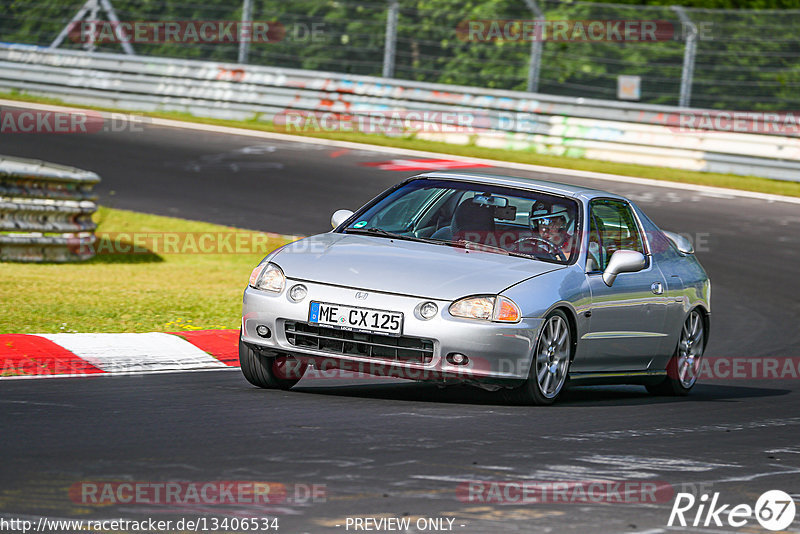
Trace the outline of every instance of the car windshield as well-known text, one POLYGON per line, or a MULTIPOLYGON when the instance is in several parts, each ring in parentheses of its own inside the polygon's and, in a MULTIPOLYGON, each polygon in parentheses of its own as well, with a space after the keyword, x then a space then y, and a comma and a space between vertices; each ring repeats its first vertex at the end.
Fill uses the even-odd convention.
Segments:
POLYGON ((372 203, 357 215, 343 231, 347 233, 369 234, 378 237, 416 240, 501 254, 524 256, 556 263, 569 263, 578 250, 578 232, 575 231, 578 209, 574 200, 541 192, 467 182, 419 179, 409 182, 372 203))

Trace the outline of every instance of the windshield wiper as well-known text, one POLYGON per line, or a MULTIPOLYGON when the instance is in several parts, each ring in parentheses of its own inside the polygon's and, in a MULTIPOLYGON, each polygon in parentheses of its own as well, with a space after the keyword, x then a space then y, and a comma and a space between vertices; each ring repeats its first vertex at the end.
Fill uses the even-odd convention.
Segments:
POLYGON ((441 244, 443 241, 400 234, 375 227, 368 228, 345 228, 345 233, 362 234, 385 237, 402 240, 404 240, 434 244, 441 244))
POLYGON ((468 240, 461 239, 456 241, 442 241, 443 244, 454 247, 478 251, 496 253, 516 257, 531 258, 532 256, 527 254, 509 251, 500 247, 485 244, 468 240))

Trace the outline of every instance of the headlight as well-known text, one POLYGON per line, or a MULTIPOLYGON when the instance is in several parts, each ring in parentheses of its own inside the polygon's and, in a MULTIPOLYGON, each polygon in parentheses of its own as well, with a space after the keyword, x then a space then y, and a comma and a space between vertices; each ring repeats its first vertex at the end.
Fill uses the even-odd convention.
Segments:
POLYGON ((458 317, 506 322, 516 322, 520 320, 521 315, 519 309, 515 303, 506 297, 482 296, 484 297, 469 297, 456 301, 451 305, 449 310, 451 315, 458 317))
POLYGON ((451 315, 459 317, 489 320, 492 316, 494 305, 495 297, 468 297, 455 302, 450 307, 450 311, 451 315))
POLYGON ((285 276, 282 270, 277 265, 270 263, 266 263, 258 266, 253 270, 250 277, 249 284, 252 288, 273 292, 280 293, 283 289, 285 285, 285 276))

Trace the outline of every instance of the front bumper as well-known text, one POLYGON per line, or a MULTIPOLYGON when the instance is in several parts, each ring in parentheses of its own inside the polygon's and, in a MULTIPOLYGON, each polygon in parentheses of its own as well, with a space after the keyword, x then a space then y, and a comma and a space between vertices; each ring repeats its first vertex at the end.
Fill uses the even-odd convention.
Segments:
MULTIPOLYGON (((452 317, 448 311, 450 301, 407 296, 288 279, 284 291, 278 294, 247 288, 243 294, 242 341, 263 351, 291 355, 305 361, 313 361, 316 367, 341 367, 370 374, 394 376, 418 380, 478 382, 518 381, 527 378, 536 337, 542 322, 542 318, 523 318, 518 324, 498 323, 452 317), (401 343, 416 347, 432 343, 432 350, 423 359, 409 360, 403 357, 414 351, 377 348, 375 356, 366 355, 299 345, 294 330, 306 329, 311 301, 326 302, 350 306, 402 312, 404 319, 401 343), (423 320, 416 312, 417 305, 429 301, 435 302, 439 308, 438 314, 430 320, 423 320), (300 282, 308 288, 308 295, 300 302, 293 302, 288 295, 288 289, 300 282), (461 353, 469 358, 468 365, 458 365, 448 362, 446 356, 452 353, 461 353), (270 329, 270 338, 261 337, 255 331, 260 324, 270 329), (367 299, 355 299, 358 292, 368 292, 367 299)), ((377 346, 383 345, 386 340, 378 340, 377 346)), ((341 333, 346 337, 353 337, 348 333, 341 333)), ((328 331, 323 337, 331 337, 328 331)))

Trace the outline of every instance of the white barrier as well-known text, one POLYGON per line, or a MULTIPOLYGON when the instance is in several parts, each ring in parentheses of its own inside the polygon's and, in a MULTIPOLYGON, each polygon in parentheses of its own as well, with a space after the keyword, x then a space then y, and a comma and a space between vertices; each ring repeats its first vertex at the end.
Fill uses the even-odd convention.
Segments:
MULTIPOLYGON (((18 90, 37 95, 57 97, 74 104, 90 104, 142 111, 182 111, 198 116, 271 121, 288 109, 330 114, 371 115, 401 110, 407 112, 432 112, 442 122, 442 112, 470 113, 476 120, 468 132, 443 133, 424 128, 416 135, 420 138, 445 142, 676 168, 689 170, 759 176, 783 180, 800 181, 800 137, 794 129, 783 129, 782 116, 765 117, 754 133, 714 130, 715 124, 703 124, 703 129, 682 128, 682 116, 709 116, 708 110, 687 110, 670 107, 564 97, 321 72, 246 65, 43 49, 29 46, 0 44, 0 90, 18 90)), ((741 122, 736 124, 746 130, 753 124, 741 122)))

